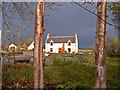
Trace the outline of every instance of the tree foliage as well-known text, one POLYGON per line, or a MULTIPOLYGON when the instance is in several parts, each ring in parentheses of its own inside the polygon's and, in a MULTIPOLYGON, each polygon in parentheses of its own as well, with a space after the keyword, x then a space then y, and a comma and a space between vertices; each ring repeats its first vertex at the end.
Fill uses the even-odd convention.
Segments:
POLYGON ((114 22, 118 21, 119 18, 120 20, 120 12, 119 14, 120 6, 120 2, 109 2, 107 5, 107 10, 111 11, 113 16, 115 17, 111 20, 114 22))
POLYGON ((118 38, 117 38, 114 36, 108 36, 107 38, 106 45, 107 49, 106 52, 107 56, 118 56, 119 55, 118 50, 119 46, 118 48, 118 38))

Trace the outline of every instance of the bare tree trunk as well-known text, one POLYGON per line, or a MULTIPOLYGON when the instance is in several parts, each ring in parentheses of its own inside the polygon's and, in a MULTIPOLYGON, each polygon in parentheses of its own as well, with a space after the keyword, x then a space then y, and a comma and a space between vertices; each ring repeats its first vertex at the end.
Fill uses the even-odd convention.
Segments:
POLYGON ((41 36, 40 40, 40 44, 39 42, 40 46, 39 44, 40 48, 40 57, 39 55, 40 61, 40 67, 39 65, 40 69, 40 79, 39 88, 42 88, 43 90, 44 86, 44 80, 43 67, 43 31, 44 17, 44 10, 45 2, 44 1, 40 3, 40 14, 41 12, 40 16, 41 14, 40 19, 40 23, 41 21, 40 26, 40 30, 41 28, 40 33, 40 38, 41 36))
MULTIPOLYGON (((106 52, 105 54, 106 48, 105 44, 106 42, 106 22, 105 22, 106 20, 106 0, 102 1, 104 2, 99 2, 97 3, 98 7, 98 16, 97 20, 96 35, 96 51, 95 55, 96 53, 95 60, 95 88, 106 88, 106 62, 105 58, 106 52), (105 21, 103 21, 104 19, 105 21)), ((100 1, 102 0, 98 0, 100 1)))
MULTIPOLYGON (((2 60, 1 47, 1 28, 0 30, 0 90, 2 90, 2 60)), ((0 2, 0 4, 1 4, 1 3, 0 2)), ((1 13, 0 12, 0 14, 1 14, 1 13)), ((1 18, 1 17, 0 16, 0 18, 1 18)), ((1 25, 0 24, 0 26, 1 26, 1 25)))
POLYGON ((44 88, 44 82, 43 77, 44 79, 43 70, 43 50, 42 46, 43 42, 42 44, 43 38, 43 27, 44 21, 43 23, 44 17, 44 4, 45 6, 44 0, 41 2, 37 2, 36 11, 35 25, 35 29, 34 44, 34 88, 36 89, 40 88, 44 88))

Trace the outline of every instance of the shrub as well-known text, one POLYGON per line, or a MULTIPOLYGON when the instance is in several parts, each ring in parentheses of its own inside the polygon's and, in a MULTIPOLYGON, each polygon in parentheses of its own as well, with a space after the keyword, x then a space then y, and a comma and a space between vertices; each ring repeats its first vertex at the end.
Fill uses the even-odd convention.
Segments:
POLYGON ((59 53, 62 53, 62 51, 59 51, 59 53))
MULTIPOLYGON (((120 45, 119 47, 120 43, 120 42, 117 37, 116 37, 112 35, 113 36, 107 36, 106 41, 106 56, 110 57, 115 56, 120 56, 120 52, 119 54, 120 49, 119 51, 120 45)), ((95 49, 95 45, 93 48, 94 54, 96 50, 95 49)))
POLYGON ((87 54, 88 61, 86 62, 88 63, 85 63, 83 64, 87 66, 95 64, 95 57, 94 52, 91 52, 87 54))
POLYGON ((118 42, 119 42, 117 37, 113 36, 109 36, 107 37, 106 46, 107 47, 106 52, 107 56, 111 56, 109 57, 114 56, 118 56, 119 52, 118 54, 118 50, 119 46, 118 48, 118 42))
MULTIPOLYGON (((52 63, 51 61, 52 65, 57 66, 61 66, 65 65, 76 64, 74 58, 72 57, 73 58, 69 57, 71 58, 66 58, 62 55, 64 54, 57 54, 59 55, 54 55, 52 58, 52 63)), ((50 60, 49 61, 50 63, 50 60)))
POLYGON ((64 64, 64 58, 60 56, 57 56, 53 57, 52 65, 56 66, 60 66, 64 64))
POLYGON ((93 65, 95 61, 94 53, 89 54, 89 53, 84 54, 86 55, 74 55, 73 57, 73 54, 68 55, 70 56, 65 56, 65 55, 61 53, 62 54, 53 54, 51 58, 47 58, 45 62, 46 67, 47 66, 51 65, 56 66, 70 65, 72 64, 77 65, 83 64, 81 65, 83 65, 90 66, 88 65, 93 65))
POLYGON ((67 51, 64 52, 67 53, 67 51))

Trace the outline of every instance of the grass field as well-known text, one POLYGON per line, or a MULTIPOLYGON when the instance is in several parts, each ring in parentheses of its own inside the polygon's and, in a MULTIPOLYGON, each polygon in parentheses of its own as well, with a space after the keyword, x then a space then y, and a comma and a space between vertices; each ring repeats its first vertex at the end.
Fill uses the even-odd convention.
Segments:
MULTIPOLYGON (((94 63, 89 62, 91 60, 87 59, 89 60, 84 59, 85 57, 86 56, 82 57, 83 58, 76 56, 77 59, 73 58, 72 60, 65 59, 65 60, 62 58, 57 58, 53 57, 52 60, 54 61, 50 61, 50 58, 48 61, 46 60, 47 65, 44 68, 44 74, 45 88, 93 88, 94 86, 94 75, 95 71, 94 67, 94 63), (91 64, 86 64, 84 63, 89 63, 88 62, 91 64), (64 61, 61 61, 62 60, 64 61)), ((33 64, 32 62, 28 64, 19 64, 19 63, 14 65, 6 66, 3 67, 3 87, 6 88, 33 88, 33 64)), ((107 56, 106 60, 107 66, 107 88, 116 88, 120 87, 119 83, 120 81, 118 77, 119 77, 118 70, 118 58, 108 58, 107 56)), ((90 59, 89 55, 87 58, 89 57, 90 59)))

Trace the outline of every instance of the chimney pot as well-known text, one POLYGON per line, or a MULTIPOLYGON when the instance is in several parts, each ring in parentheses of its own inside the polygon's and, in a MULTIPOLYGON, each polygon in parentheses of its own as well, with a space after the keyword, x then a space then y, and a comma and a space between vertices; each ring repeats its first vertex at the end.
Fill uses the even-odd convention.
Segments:
POLYGON ((47 39, 49 39, 50 35, 49 37, 49 33, 48 32, 47 39))
POLYGON ((75 33, 75 38, 77 38, 77 33, 75 33))

